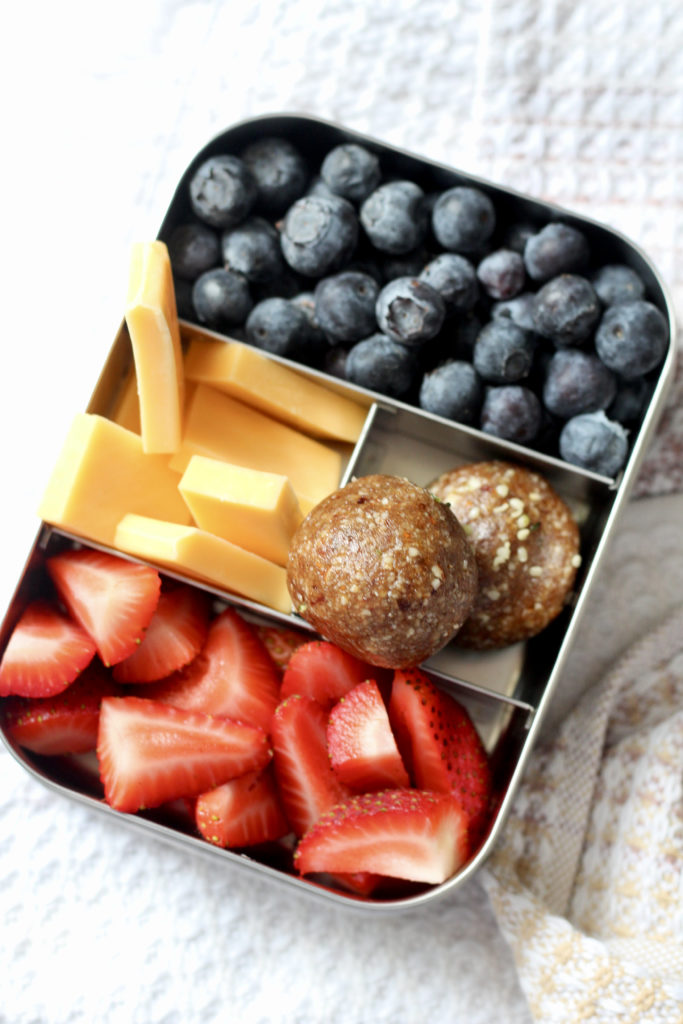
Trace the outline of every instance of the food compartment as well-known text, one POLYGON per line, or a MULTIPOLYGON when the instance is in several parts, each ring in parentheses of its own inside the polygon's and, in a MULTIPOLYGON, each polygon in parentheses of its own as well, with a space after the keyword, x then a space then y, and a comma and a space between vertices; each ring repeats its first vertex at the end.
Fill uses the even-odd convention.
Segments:
MULTIPOLYGON (((296 840, 289 834, 278 840, 240 849, 221 849, 200 836, 187 801, 170 800, 157 807, 132 813, 121 813, 105 803, 95 751, 69 755, 41 755, 23 747, 11 736, 11 726, 2 711, 10 706, 0 701, 0 734, 18 761, 35 777, 50 788, 140 830, 231 865, 244 868, 333 902, 389 910, 429 900, 436 891, 448 889, 473 869, 485 852, 482 845, 456 875, 439 886, 387 880, 372 896, 344 889, 337 881, 323 877, 299 878, 291 857, 296 840)), ((488 825, 491 842, 500 825, 500 810, 509 795, 533 718, 533 708, 514 698, 500 697, 474 685, 430 672, 431 681, 465 708, 475 726, 490 759, 492 777, 491 794, 493 809, 488 825)), ((55 601, 55 591, 45 566, 46 559, 72 551, 108 551, 102 546, 87 545, 50 527, 42 526, 5 623, 3 641, 5 645, 15 623, 30 602, 38 600, 55 601)), ((278 618, 240 603, 236 611, 254 628, 281 625, 278 618)), ((208 588, 214 617, 232 605, 229 600, 208 588)), ((144 686, 132 686, 135 696, 144 695, 144 686)), ((164 586, 177 577, 161 576, 164 586)))
MULTIPOLYGON (((568 396, 579 377, 602 396, 586 400, 586 412, 606 408, 615 448, 625 447, 632 464, 639 437, 648 434, 651 411, 659 405, 673 366, 675 322, 671 302, 655 268, 635 244, 601 224, 464 172, 427 160, 317 118, 275 114, 243 122, 216 136, 197 154, 182 177, 159 233, 176 254, 176 283, 183 316, 374 392, 479 428, 483 423, 483 407, 501 386, 513 385, 534 393, 523 397, 525 406, 539 400, 543 411, 534 436, 515 438, 526 448, 559 457, 559 431, 575 414, 576 395, 568 396), (402 343, 401 327, 386 321, 387 286, 398 278, 422 285, 441 280, 431 264, 454 253, 467 264, 468 288, 457 289, 457 301, 447 290, 446 313, 437 334, 410 341, 412 382, 398 390, 393 387, 407 365, 402 360, 392 379, 358 375, 357 340, 345 340, 328 324, 327 342, 318 338, 314 346, 269 335, 269 324, 250 324, 249 315, 238 315, 225 326, 211 325, 211 312, 198 310, 193 296, 199 277, 184 266, 182 232, 190 225, 215 233, 215 267, 245 273, 254 310, 275 298, 326 315, 323 287, 347 270, 365 275, 365 286, 379 289, 376 317, 367 333, 385 332, 402 343), (262 218, 280 234, 286 256, 290 214, 298 203, 327 201, 332 184, 352 207, 358 228, 356 247, 328 267, 300 270, 295 257, 265 281, 245 263, 245 253, 255 239, 241 237, 239 251, 232 237, 233 228, 214 225, 201 203, 221 192, 218 183, 213 194, 210 174, 199 189, 197 175, 211 160, 252 160, 254 152, 274 139, 293 147, 302 166, 298 188, 276 215, 260 195, 235 230, 262 218), (656 351, 642 373, 631 365, 609 371, 593 363, 563 369, 563 380, 575 378, 559 402, 557 396, 546 409, 544 382, 554 353, 565 359, 595 357, 597 335, 614 311, 617 292, 619 300, 643 298, 651 307, 645 315, 655 319, 656 351), (420 390, 433 371, 454 360, 474 365, 481 379, 479 397, 470 397, 467 416, 434 408, 420 390), (436 209, 452 188, 474 191, 482 205, 479 220, 491 229, 485 238, 455 241, 437 227, 436 209), (502 321, 526 333, 530 349, 518 374, 505 369, 502 379, 474 350, 476 338, 502 321), (384 206, 373 201, 385 187, 397 181, 417 190, 412 206, 406 198, 384 197, 387 207, 397 202, 397 222, 423 221, 418 244, 406 250, 406 241, 376 238, 377 223, 384 224, 384 206), (359 167, 339 163, 339 182, 329 168, 331 156, 344 145, 358 146, 376 165, 368 193, 345 191, 344 173, 351 179, 359 167), (493 283, 486 259, 512 252, 525 264, 514 287, 502 271, 493 283), (558 225, 580 235, 561 242, 570 248, 560 253, 556 240, 541 244, 535 236, 558 225), (549 295, 535 308, 540 292, 556 282, 577 294, 549 295), (547 265, 525 250, 532 236, 547 265), (560 309, 567 320, 556 324, 553 318, 560 309), (590 309, 582 305, 587 293, 590 309), (549 308, 552 325, 545 324, 549 308), (599 279, 607 267, 607 280, 599 279)), ((487 413, 488 429, 503 437, 513 437, 495 413, 487 413)), ((620 455, 612 465, 605 475, 618 480, 627 461, 620 455)), ((620 322, 612 324, 613 338, 622 338, 630 329, 620 322)), ((318 211, 309 208, 303 218, 311 231, 318 211)), ((396 299, 396 309, 413 301, 401 290, 396 299)), ((538 410, 530 405, 526 411, 535 419, 538 410)))

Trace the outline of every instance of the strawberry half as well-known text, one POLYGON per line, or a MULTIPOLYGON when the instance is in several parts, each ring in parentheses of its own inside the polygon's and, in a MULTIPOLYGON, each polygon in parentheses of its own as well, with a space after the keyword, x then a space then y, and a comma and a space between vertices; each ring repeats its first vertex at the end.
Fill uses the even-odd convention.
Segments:
POLYGON ((201 652, 186 668, 157 683, 145 687, 144 695, 176 707, 217 715, 223 715, 268 730, 275 709, 279 700, 280 675, 255 631, 233 608, 227 608, 210 625, 207 639, 201 652))
POLYGON ((272 719, 271 730, 274 752, 274 770, 281 802, 292 829, 299 836, 312 826, 322 813, 349 795, 349 790, 341 783, 332 770, 328 756, 326 739, 327 711, 310 697, 294 694, 286 699, 278 706, 272 719))
POLYGON ((236 848, 246 847, 278 839, 289 833, 289 826, 279 802, 274 780, 270 769, 263 771, 254 771, 231 780, 199 796, 196 805, 196 824, 200 833, 208 842, 223 848, 231 847, 236 848))
POLYGON ((47 602, 38 599, 27 606, 14 628, 0 663, 0 696, 12 695, 41 698, 57 695, 65 690, 94 657, 95 645, 87 633, 78 625, 47 602))
POLYGON ((443 883, 464 863, 468 854, 467 819, 458 802, 449 795, 410 789, 392 789, 376 793, 357 795, 331 809, 302 838, 294 854, 294 863, 301 874, 326 872, 345 873, 364 871, 391 877, 435 884, 443 883))
POLYGON ((464 708, 445 692, 438 690, 419 668, 395 671, 389 706, 389 716, 399 749, 416 787, 451 794, 458 799, 467 815, 473 846, 477 843, 488 818, 491 793, 491 772, 487 755, 476 729, 464 708))
POLYGON ((396 787, 408 787, 410 782, 394 737, 385 705, 376 682, 369 680, 356 686, 331 709, 327 727, 327 745, 332 768, 339 779, 357 793, 396 787))
POLYGON ((194 659, 201 649, 207 637, 209 625, 210 599, 205 592, 190 586, 179 585, 161 592, 158 604, 146 630, 143 640, 131 655, 114 666, 113 675, 118 683, 146 683, 159 680, 182 668, 194 659))
POLYGON ((284 674, 280 692, 282 698, 297 694, 308 696, 326 707, 330 707, 359 683, 376 676, 377 669, 352 656, 334 644, 327 641, 313 640, 303 644, 292 654, 284 674))
POLYGON ((134 697, 106 697, 102 702, 97 747, 98 760, 107 803, 118 810, 133 812, 145 807, 155 807, 183 796, 195 796, 248 771, 265 767, 272 755, 266 734, 261 729, 216 716, 181 710, 149 699, 134 697))
POLYGON ((117 663, 132 654, 140 642, 158 604, 161 582, 159 574, 155 569, 106 553, 88 549, 67 550, 46 560, 47 568, 61 598, 71 614, 93 640, 103 662, 107 667, 117 663))
POLYGON ((295 650, 310 640, 310 635, 288 627, 259 625, 256 629, 257 633, 275 664, 281 671, 285 670, 295 650))
POLYGON ((56 696, 38 699, 11 697, 2 703, 2 715, 7 733, 19 745, 41 755, 58 755, 88 752, 96 748, 100 707, 103 697, 117 694, 119 689, 97 659, 91 662, 74 682, 64 691, 56 696))

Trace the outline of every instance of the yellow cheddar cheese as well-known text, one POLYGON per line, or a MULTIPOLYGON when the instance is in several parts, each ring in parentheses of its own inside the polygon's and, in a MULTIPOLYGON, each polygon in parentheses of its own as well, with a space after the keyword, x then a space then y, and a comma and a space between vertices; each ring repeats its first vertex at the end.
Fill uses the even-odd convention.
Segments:
POLYGON ((206 385, 198 384, 187 407, 182 445, 168 462, 172 469, 184 474, 192 454, 199 454, 241 466, 284 475, 290 480, 304 513, 338 487, 341 474, 341 456, 339 452, 206 385))
POLYGON ((282 566, 286 565, 291 538, 302 518, 299 503, 289 480, 284 476, 243 467, 198 455, 193 455, 180 481, 179 488, 197 525, 202 529, 221 537, 282 566))
POLYGON ((169 468, 167 455, 147 455, 143 450, 140 436, 99 415, 80 413, 73 420, 39 507, 39 514, 46 522, 100 543, 112 545, 118 521, 128 512, 154 516, 185 524, 191 522, 189 511, 178 489, 180 475, 169 468))
POLYGON ((237 342, 223 342, 195 337, 191 340, 185 359, 185 374, 187 379, 210 385, 296 428, 319 437, 355 443, 361 433, 368 411, 358 403, 273 360, 251 347, 237 342))
POLYGON ((122 518, 115 532, 115 544, 118 549, 136 557, 161 565, 222 589, 230 591, 285 613, 290 613, 292 609, 291 600, 287 589, 285 569, 224 539, 192 526, 184 526, 144 516, 129 514, 122 518))
POLYGON ((125 382, 112 412, 111 418, 117 423, 127 429, 139 434, 141 430, 140 419, 140 409, 135 371, 131 370, 125 382))
POLYGON ((172 273, 168 250, 162 241, 135 243, 132 251, 125 316, 133 350, 139 403, 143 450, 149 453, 173 453, 181 442, 184 379, 182 354, 172 273))

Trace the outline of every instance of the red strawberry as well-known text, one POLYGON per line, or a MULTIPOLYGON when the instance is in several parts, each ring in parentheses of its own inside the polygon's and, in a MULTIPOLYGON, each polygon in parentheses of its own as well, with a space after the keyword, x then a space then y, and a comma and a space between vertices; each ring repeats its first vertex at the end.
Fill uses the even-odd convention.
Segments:
POLYGON ((106 667, 115 664, 132 654, 140 642, 156 608, 159 598, 161 579, 155 569, 95 550, 82 549, 66 551, 47 560, 47 568, 61 598, 74 618, 95 642, 99 654, 106 667))
POLYGON ((210 608, 210 598, 205 592, 193 587, 180 585, 161 592, 157 607, 146 630, 143 640, 133 653, 114 667, 112 676, 120 683, 146 683, 159 680, 182 668, 194 659, 201 649, 208 635, 210 608))
POLYGON ((14 695, 39 698, 53 696, 64 691, 90 662, 95 654, 95 645, 83 629, 47 602, 39 600, 28 605, 13 630, 0 664, 0 696, 14 695))
POLYGON ((42 755, 57 755, 79 753, 95 750, 97 738, 100 704, 104 696, 117 694, 119 691, 99 661, 95 660, 88 665, 76 680, 63 692, 53 697, 38 699, 11 697, 2 703, 2 713, 7 733, 20 746, 42 755))
POLYGON ((467 815, 473 846, 477 842, 487 819, 491 794, 491 773, 487 755, 476 729, 464 708, 445 692, 438 690, 419 668, 395 671, 389 707, 389 717, 403 758, 417 788, 452 794, 458 799, 467 815))
POLYGON ((150 699, 134 697, 107 697, 102 701, 97 750, 106 803, 119 810, 133 812, 145 807, 155 807, 183 796, 193 796, 210 789, 248 771, 265 767, 272 755, 266 734, 260 729, 225 718, 177 709, 150 699))
POLYGON ((198 830, 207 841, 223 848, 231 847, 236 848, 254 845, 284 837, 290 830, 279 801, 271 770, 252 771, 198 796, 196 808, 196 822, 198 830))
POLYGON ((375 677, 377 670, 344 651, 333 643, 327 641, 313 640, 302 645, 293 653, 284 674, 280 691, 282 699, 296 693, 307 696, 329 708, 359 683, 375 677))
POLYGON ((211 623, 205 645, 199 655, 184 669, 157 683, 145 687, 144 695, 177 707, 217 715, 223 715, 268 730, 279 696, 279 673, 252 626, 248 623, 232 608, 227 608, 211 623))
POLYGON ((282 671, 286 668, 293 653, 303 644, 310 640, 310 634, 285 627, 272 625, 268 626, 260 625, 256 627, 257 633, 277 667, 282 671))
POLYGON ((392 789, 380 792, 357 795, 331 809, 302 838, 294 855, 294 863, 301 874, 325 872, 346 873, 365 871, 391 877, 436 884, 444 882, 464 863, 468 854, 467 820, 458 802, 449 795, 410 789, 392 789))
POLYGON ((327 713, 324 708, 310 697, 294 694, 286 699, 278 706, 272 719, 271 730, 274 752, 274 770, 281 802, 293 831, 301 836, 324 812, 349 795, 349 791, 336 777, 330 766, 326 742, 327 713))
POLYGON ((392 732, 387 711, 376 682, 369 680, 356 686, 331 709, 327 729, 327 745, 332 768, 339 779, 357 793, 394 787, 408 787, 410 782, 392 732))

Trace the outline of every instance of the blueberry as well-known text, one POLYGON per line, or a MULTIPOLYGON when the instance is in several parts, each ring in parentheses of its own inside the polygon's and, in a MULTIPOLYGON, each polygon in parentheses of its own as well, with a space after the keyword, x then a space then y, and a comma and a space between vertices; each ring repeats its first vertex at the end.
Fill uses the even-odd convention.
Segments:
POLYGON ((627 433, 620 424, 607 418, 603 411, 581 414, 567 421, 560 434, 559 445, 560 454, 564 460, 580 467, 610 478, 615 476, 625 463, 628 448, 627 433))
POLYGON ((354 207, 347 201, 337 196, 305 196, 295 202, 287 212, 282 226, 281 245, 285 259, 294 270, 308 277, 321 277, 337 270, 349 259, 356 245, 358 234, 358 223, 354 207))
POLYGON ((598 354, 605 364, 624 378, 630 380, 640 376, 655 368, 664 358, 668 342, 668 331, 666 319, 657 307, 645 300, 636 300, 607 307, 595 335, 595 343, 598 354))
POLYGON ((497 301, 491 306, 491 315, 493 319, 506 318, 528 331, 536 331, 534 315, 536 300, 536 293, 530 292, 524 292, 510 299, 497 301))
POLYGON ((501 300, 508 300, 519 294, 524 287, 526 275, 523 258, 520 254, 510 249, 498 249, 484 257, 477 267, 477 276, 487 295, 494 299, 501 300))
POLYGON ((428 263, 419 275, 420 279, 435 289, 443 298, 447 311, 467 312, 473 310, 479 296, 479 287, 474 266, 466 257, 453 253, 441 253, 428 263))
POLYGON ((321 168, 321 178, 332 192, 355 203, 361 203, 378 187, 381 177, 380 165, 377 156, 362 146, 355 144, 342 144, 332 149, 324 158, 321 168))
POLYGON ((209 158, 202 163, 191 179, 189 187, 190 200, 194 213, 203 221, 212 226, 220 229, 236 225, 248 215, 254 204, 257 192, 257 181, 244 162, 237 157, 229 155, 220 155, 209 158))
POLYGON ((247 282, 243 276, 225 268, 214 268, 203 273, 194 283, 192 291, 192 301, 198 320, 209 327, 218 330, 243 323, 252 309, 252 300, 247 282))
POLYGON ((485 381, 496 384, 514 383, 520 381, 528 375, 532 365, 535 347, 535 343, 531 334, 504 317, 490 321, 483 327, 476 340, 473 352, 473 364, 478 373, 485 381))
POLYGON ((402 277, 389 282, 379 293, 376 303, 376 319, 381 331, 394 340, 407 345, 420 345, 425 341, 436 336, 441 328, 445 314, 445 304, 438 292, 428 284, 416 278, 402 277))
POLYGON ((306 354, 310 345, 310 330, 308 318, 303 310, 287 299, 274 297, 262 301, 253 308, 246 322, 247 339, 252 345, 271 353, 296 359, 306 354))
POLYGON ((601 307, 597 296, 590 282, 584 277, 578 275, 565 273, 548 281, 537 293, 534 314, 535 327, 538 332, 549 339, 558 347, 578 345, 587 340, 591 335, 600 318, 601 307))
POLYGON ((253 175, 257 185, 257 204, 260 211, 266 215, 276 217, 284 213, 294 201, 304 194, 308 182, 309 174, 307 163, 299 151, 289 140, 278 137, 267 137, 255 141, 246 147, 241 154, 242 159, 253 175))
POLYGON ((583 233, 569 225, 559 222, 554 222, 549 224, 527 240, 524 250, 524 260, 527 272, 534 281, 545 281, 564 273, 572 273, 583 269, 589 260, 589 245, 583 233))
POLYGON ((614 375, 597 356, 578 349, 564 349, 556 352, 550 361, 543 390, 543 401, 545 406, 552 414, 565 419, 584 413, 593 412, 606 409, 614 399, 618 383, 614 375))
POLYGON ((178 277, 192 282, 202 273, 220 264, 220 247, 218 235, 207 225, 197 222, 189 222, 178 225, 172 232, 168 241, 168 251, 174 274, 178 277))
POLYGON ((645 284, 641 277, 629 266, 620 264, 609 264, 601 267, 593 275, 591 279, 593 286, 601 301, 606 306, 645 298, 645 284))
POLYGON ((503 385, 496 387, 490 387, 486 392, 482 408, 480 424, 483 431, 501 438, 521 444, 531 443, 537 436, 542 426, 543 416, 541 404, 534 392, 522 385, 503 385))
POLYGON ((226 268, 234 270, 244 275, 249 282, 260 283, 271 281, 281 275, 284 269, 279 233, 268 221, 259 217, 250 217, 237 226, 223 232, 221 239, 221 250, 223 262, 226 268))
POLYGON ((454 360, 442 364, 424 375, 419 392, 419 405, 423 410, 466 424, 474 424, 478 418, 483 396, 482 384, 476 372, 469 362, 454 360))
POLYGON ((379 291, 378 283, 369 275, 355 271, 345 271, 320 280, 315 288, 315 316, 322 329, 334 342, 353 343, 369 336, 376 328, 375 305, 379 291))
POLYGON ((643 377, 628 381, 619 381, 615 398, 606 411, 609 417, 623 424, 632 424, 638 422, 644 414, 652 395, 654 385, 643 377))
POLYGON ((352 383, 392 397, 403 397, 412 387, 418 376, 419 366, 416 352, 381 333, 377 333, 355 344, 348 352, 345 365, 346 379, 352 383))
POLYGON ((479 189, 463 186, 456 186, 441 193, 434 205, 432 213, 432 228, 439 243, 447 250, 464 253, 473 253, 481 250, 493 233, 496 221, 495 210, 490 198, 479 189))
POLYGON ((397 180, 380 185, 363 203, 360 209, 360 221, 371 243, 382 252, 401 255, 416 249, 424 240, 427 229, 427 217, 424 192, 416 183, 404 180, 397 180))

